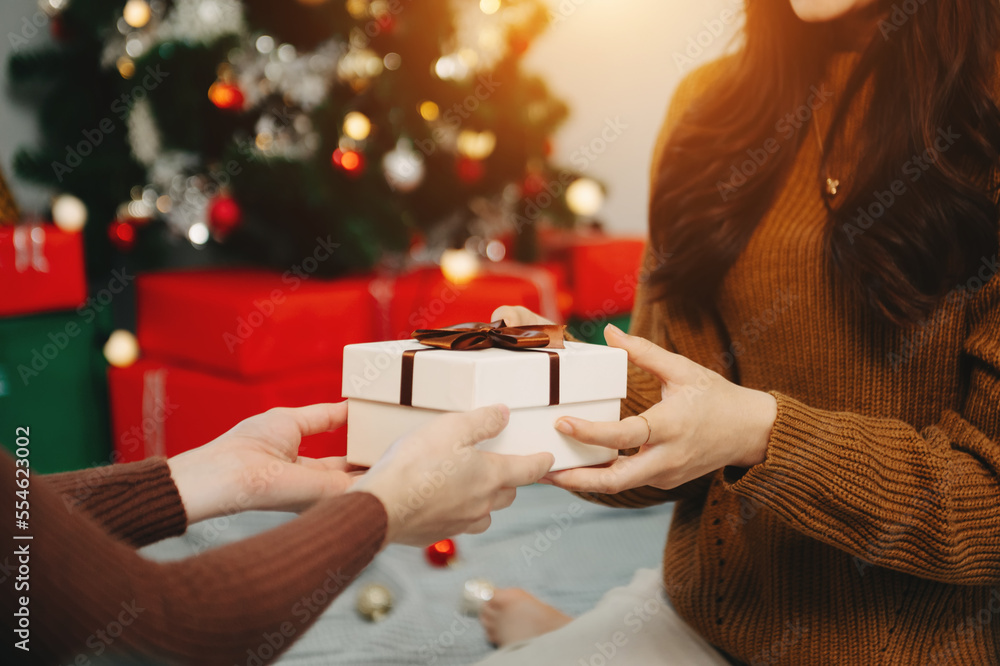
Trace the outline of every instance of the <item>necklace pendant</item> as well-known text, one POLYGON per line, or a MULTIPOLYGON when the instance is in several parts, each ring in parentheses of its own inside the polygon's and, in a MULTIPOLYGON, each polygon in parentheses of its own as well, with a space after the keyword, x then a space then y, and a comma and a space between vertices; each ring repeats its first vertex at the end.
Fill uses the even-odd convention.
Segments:
POLYGON ((839 180, 831 178, 826 178, 826 191, 829 196, 835 196, 838 192, 840 184, 839 180))

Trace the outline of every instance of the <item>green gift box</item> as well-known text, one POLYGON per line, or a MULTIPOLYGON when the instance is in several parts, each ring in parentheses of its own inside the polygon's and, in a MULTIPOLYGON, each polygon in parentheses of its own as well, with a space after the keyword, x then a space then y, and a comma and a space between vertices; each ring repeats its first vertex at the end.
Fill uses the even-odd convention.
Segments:
POLYGON ((79 469, 108 462, 110 454, 106 366, 102 351, 107 329, 107 317, 99 316, 92 310, 0 319, 0 443, 12 452, 20 428, 28 428, 30 470, 39 473, 49 473, 79 469))

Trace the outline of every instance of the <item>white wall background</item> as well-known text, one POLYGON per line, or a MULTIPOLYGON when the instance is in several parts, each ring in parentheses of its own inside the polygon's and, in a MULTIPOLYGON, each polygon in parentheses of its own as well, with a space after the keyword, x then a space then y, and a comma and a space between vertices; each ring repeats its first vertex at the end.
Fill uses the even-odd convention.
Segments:
MULTIPOLYGON (((547 0, 557 20, 535 44, 527 56, 527 66, 546 77, 554 93, 569 102, 572 116, 555 139, 556 159, 570 165, 574 152, 599 136, 607 121, 617 119, 628 127, 585 171, 608 185, 609 197, 601 216, 611 230, 623 233, 644 233, 648 188, 648 172, 653 143, 670 97, 684 73, 722 53, 737 32, 737 21, 719 22, 725 11, 740 10, 743 0, 555 0, 547 0), (685 57, 693 39, 706 46, 691 60, 679 66, 674 57, 685 57)), ((47 193, 14 178, 10 162, 16 147, 36 140, 38 130, 29 109, 13 104, 6 94, 0 100, 0 164, 24 210, 41 210, 47 204, 47 193)), ((10 33, 20 34, 25 17, 30 21, 38 10, 37 0, 4 0, 0 5, 0 25, 4 37, 0 41, 0 87, 7 91, 6 62, 12 48, 10 33)), ((28 41, 31 48, 48 40, 47 26, 28 41)))

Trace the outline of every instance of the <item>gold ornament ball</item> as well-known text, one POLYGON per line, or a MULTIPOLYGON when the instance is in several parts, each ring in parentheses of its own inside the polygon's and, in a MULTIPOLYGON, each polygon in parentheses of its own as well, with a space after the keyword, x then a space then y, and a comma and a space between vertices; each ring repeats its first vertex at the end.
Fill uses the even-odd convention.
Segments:
POLYGON ((139 356, 139 346, 136 337, 130 332, 122 328, 113 332, 103 348, 104 355, 110 365, 120 368, 126 368, 134 364, 139 356))
POLYGON ((356 607, 359 614, 370 622, 379 622, 386 618, 394 604, 393 596, 389 589, 379 584, 368 584, 362 588, 357 597, 356 607))

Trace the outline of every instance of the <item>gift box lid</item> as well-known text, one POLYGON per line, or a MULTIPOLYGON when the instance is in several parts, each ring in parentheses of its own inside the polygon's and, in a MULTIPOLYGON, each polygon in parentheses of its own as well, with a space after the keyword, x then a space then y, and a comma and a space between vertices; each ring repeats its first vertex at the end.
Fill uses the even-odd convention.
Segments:
POLYGON ((512 409, 552 405, 552 371, 558 372, 558 404, 625 398, 627 382, 627 355, 624 350, 582 343, 566 342, 564 349, 521 350, 513 351, 493 348, 474 351, 455 351, 430 348, 415 341, 393 341, 353 345, 344 348, 342 393, 344 397, 401 405, 401 387, 404 352, 422 350, 413 356, 412 389, 412 406, 445 411, 466 411, 493 404, 505 404, 512 409), (558 364, 553 364, 548 353, 558 354, 558 364))

